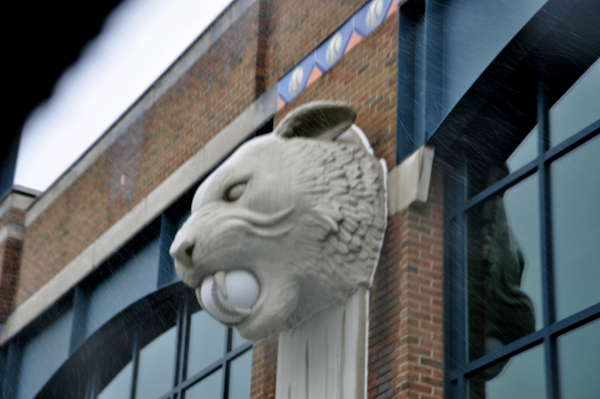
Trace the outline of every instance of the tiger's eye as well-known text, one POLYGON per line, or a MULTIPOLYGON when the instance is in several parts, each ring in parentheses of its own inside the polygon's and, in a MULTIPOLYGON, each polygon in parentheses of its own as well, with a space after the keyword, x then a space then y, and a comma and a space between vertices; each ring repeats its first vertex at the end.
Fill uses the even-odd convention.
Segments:
POLYGON ((228 189, 225 194, 225 200, 229 202, 233 202, 240 198, 243 194, 246 188, 247 184, 246 182, 241 182, 235 184, 228 189))

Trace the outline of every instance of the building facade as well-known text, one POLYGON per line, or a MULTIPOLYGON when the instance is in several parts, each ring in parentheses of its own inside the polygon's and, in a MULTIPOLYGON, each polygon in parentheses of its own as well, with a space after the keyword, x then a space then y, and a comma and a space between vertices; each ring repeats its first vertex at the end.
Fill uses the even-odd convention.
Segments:
POLYGON ((383 0, 236 0, 222 14, 148 91, 52 186, 40 195, 17 187, 6 192, 0 204, 0 398, 275 398, 278 335, 250 343, 200 310, 192 291, 178 280, 168 251, 176 232, 188 216, 195 188, 237 147, 253 136, 268 133, 295 107, 317 99, 351 103, 377 157, 386 162, 389 172, 388 226, 370 297, 367 392, 368 398, 599 398, 600 270, 600 176, 600 4, 587 1, 531 0, 515 2, 482 0, 409 1, 383 0), (435 151, 430 171, 417 170, 425 191, 406 204, 401 168, 425 147, 435 151))

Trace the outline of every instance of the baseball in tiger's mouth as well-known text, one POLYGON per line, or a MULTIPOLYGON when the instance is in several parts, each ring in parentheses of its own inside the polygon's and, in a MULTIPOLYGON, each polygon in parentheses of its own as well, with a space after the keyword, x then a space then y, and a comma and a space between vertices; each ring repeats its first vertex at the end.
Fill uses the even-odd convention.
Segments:
POLYGON ((260 286, 256 277, 248 271, 244 270, 231 270, 227 271, 220 271, 212 275, 205 277, 199 287, 195 291, 198 300, 204 309, 212 316, 223 323, 234 326, 242 322, 252 314, 252 308, 258 300, 260 293, 260 286))

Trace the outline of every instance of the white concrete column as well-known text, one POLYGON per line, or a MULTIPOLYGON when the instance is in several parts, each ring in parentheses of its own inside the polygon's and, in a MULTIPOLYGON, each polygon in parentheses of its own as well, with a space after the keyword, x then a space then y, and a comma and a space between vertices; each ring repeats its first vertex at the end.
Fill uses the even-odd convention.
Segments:
POLYGON ((358 291, 347 299, 345 303, 333 305, 292 330, 279 335, 276 399, 366 399, 368 353, 369 291, 361 286, 358 291))

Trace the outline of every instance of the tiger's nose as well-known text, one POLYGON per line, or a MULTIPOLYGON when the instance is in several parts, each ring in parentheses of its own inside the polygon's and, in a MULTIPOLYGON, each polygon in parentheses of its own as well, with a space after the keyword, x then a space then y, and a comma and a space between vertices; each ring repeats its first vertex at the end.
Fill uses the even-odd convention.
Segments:
POLYGON ((195 245, 195 241, 187 238, 181 238, 177 235, 170 249, 170 254, 172 258, 187 267, 192 267, 192 262, 195 245))

